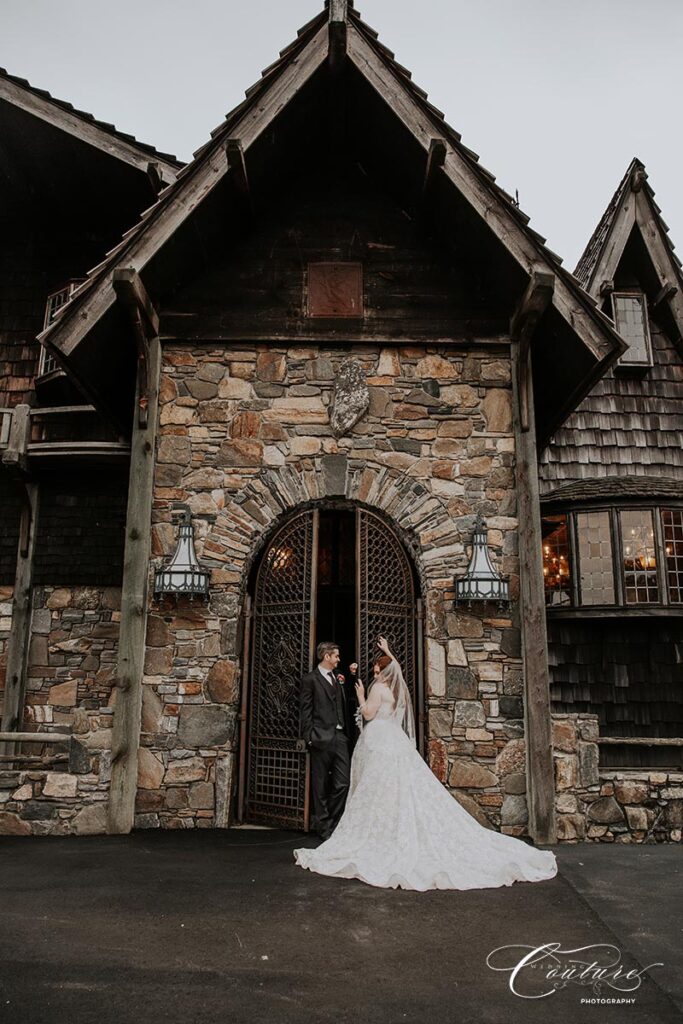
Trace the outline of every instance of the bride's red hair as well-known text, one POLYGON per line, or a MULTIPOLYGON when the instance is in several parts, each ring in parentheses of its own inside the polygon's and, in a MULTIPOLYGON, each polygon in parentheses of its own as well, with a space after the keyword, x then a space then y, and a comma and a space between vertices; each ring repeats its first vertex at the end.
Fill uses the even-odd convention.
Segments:
POLYGON ((391 663, 392 659, 386 655, 380 655, 375 659, 373 664, 379 667, 380 671, 384 670, 387 666, 391 663))

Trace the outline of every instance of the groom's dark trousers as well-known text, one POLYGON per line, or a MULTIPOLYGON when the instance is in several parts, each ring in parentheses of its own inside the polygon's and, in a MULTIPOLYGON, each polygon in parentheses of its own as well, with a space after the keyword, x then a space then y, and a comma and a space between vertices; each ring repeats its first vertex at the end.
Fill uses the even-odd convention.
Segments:
POLYGON ((300 692, 300 734, 306 743, 311 755, 311 799, 312 805, 311 828, 321 834, 329 833, 336 825, 343 811, 349 787, 350 771, 349 741, 345 731, 346 725, 345 699, 339 682, 332 683, 317 669, 303 677, 300 692))

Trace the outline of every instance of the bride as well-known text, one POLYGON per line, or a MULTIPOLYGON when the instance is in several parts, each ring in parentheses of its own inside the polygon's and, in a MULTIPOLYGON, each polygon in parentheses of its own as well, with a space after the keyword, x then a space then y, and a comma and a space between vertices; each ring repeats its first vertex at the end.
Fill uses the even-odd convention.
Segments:
POLYGON ((520 840, 488 829, 479 824, 442 785, 416 750, 412 702, 400 668, 385 639, 381 637, 377 643, 383 653, 374 660, 374 680, 366 696, 361 679, 355 685, 364 726, 352 756, 350 788, 345 810, 333 834, 315 849, 301 848, 293 852, 298 865, 321 874, 345 878, 357 878, 373 886, 423 891, 431 889, 463 889, 508 886, 517 881, 539 881, 552 878, 558 871, 554 853, 537 849, 520 840))

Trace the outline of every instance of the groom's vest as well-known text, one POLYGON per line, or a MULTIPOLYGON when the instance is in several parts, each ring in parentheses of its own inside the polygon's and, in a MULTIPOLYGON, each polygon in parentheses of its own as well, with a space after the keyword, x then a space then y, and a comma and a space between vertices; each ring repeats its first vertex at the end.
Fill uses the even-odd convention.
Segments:
POLYGON ((342 685, 336 680, 334 690, 337 719, 337 723, 343 731, 345 727, 344 702, 344 696, 342 690, 342 685))

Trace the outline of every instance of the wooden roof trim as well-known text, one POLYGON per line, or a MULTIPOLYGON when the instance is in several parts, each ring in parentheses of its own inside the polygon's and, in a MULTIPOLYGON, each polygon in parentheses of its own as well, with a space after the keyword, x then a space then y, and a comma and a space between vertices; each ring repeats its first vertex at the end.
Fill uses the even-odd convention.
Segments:
POLYGON ((49 93, 34 88, 0 69, 0 98, 112 157, 128 164, 147 174, 150 164, 155 164, 163 182, 167 185, 175 180, 181 164, 173 157, 158 152, 152 147, 137 142, 133 136, 126 138, 112 126, 96 120, 93 116, 77 110, 64 102, 53 99, 49 93))
MULTIPOLYGON (((540 259, 558 278, 553 300, 555 308, 580 336, 596 360, 616 358, 624 347, 608 319, 595 306, 591 300, 568 273, 562 270, 539 240, 518 218, 485 175, 482 181, 481 169, 463 154, 461 145, 451 144, 448 148, 443 168, 445 174, 500 240, 529 276, 540 259)), ((354 22, 349 22, 347 54, 359 71, 392 108, 404 125, 423 148, 427 157, 432 139, 449 127, 437 119, 433 122, 423 110, 406 82, 396 75, 359 31, 354 22)))
POLYGON ((683 481, 670 477, 638 475, 632 474, 618 477, 588 478, 558 486, 541 494, 540 500, 542 505, 552 505, 556 503, 591 502, 598 503, 602 500, 623 499, 647 500, 653 498, 670 498, 683 501, 683 481))
POLYGON ((659 279, 661 287, 674 286, 675 290, 671 289, 665 299, 675 320, 679 335, 678 341, 679 345, 683 336, 683 273, 668 241, 668 236, 661 220, 653 208, 654 203, 649 194, 642 190, 636 194, 635 213, 635 221, 659 279))
POLYGON ((600 295, 603 282, 613 280, 634 227, 638 229, 660 283, 662 290, 669 288, 669 293, 665 297, 677 325, 680 340, 683 336, 683 274, 680 263, 674 252, 660 209, 654 198, 654 192, 647 182, 647 177, 644 166, 640 161, 634 160, 618 189, 618 194, 608 208, 609 222, 603 242, 586 283, 586 289, 597 299, 600 295))
POLYGON ((97 269, 99 281, 88 279, 57 319, 38 339, 57 355, 68 358, 91 328, 115 302, 115 295, 109 270, 124 265, 140 273, 152 257, 227 173, 228 162, 224 144, 224 134, 241 141, 243 153, 249 148, 324 61, 328 51, 328 33, 326 23, 308 42, 296 57, 283 66, 282 73, 266 87, 257 104, 249 105, 235 122, 227 121, 224 133, 218 133, 200 159, 187 167, 161 201, 148 211, 146 219, 130 233, 127 241, 120 243, 97 269))
POLYGON ((601 251, 586 286, 586 290, 597 299, 600 295, 603 282, 613 278, 635 224, 635 217, 636 195, 629 190, 621 198, 620 207, 612 221, 601 251))

